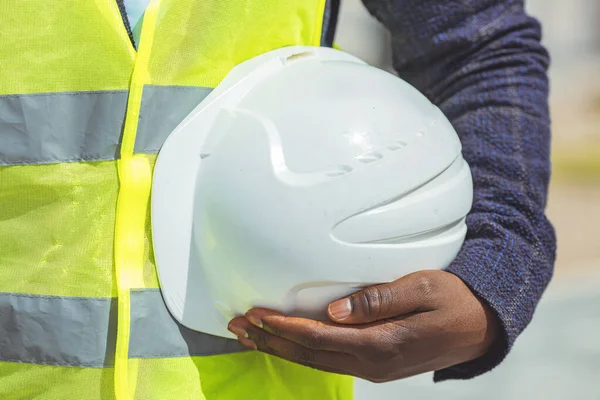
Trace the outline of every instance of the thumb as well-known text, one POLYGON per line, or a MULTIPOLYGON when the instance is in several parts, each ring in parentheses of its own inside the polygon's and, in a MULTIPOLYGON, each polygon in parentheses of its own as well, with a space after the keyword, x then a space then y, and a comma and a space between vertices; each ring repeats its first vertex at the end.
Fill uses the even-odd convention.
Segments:
POLYGON ((403 277, 393 282, 367 287, 349 296, 333 302, 328 307, 328 316, 334 322, 344 324, 363 324, 416 312, 429 311, 435 309, 436 288, 439 280, 437 274, 443 271, 421 271, 403 277))

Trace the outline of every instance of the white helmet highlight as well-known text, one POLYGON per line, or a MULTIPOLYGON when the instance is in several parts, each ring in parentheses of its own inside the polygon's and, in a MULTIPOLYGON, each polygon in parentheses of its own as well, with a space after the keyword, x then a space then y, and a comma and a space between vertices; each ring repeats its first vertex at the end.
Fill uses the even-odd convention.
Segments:
POLYGON ((253 307, 265 307, 292 315, 323 319, 328 303, 368 285, 391 281, 421 269, 443 269, 456 257, 466 234, 465 218, 472 204, 472 181, 469 167, 462 157, 459 137, 443 113, 408 83, 343 52, 327 48, 291 47, 271 51, 238 65, 208 97, 170 135, 160 151, 155 168, 152 192, 152 218, 154 250, 163 297, 173 317, 186 327, 221 337, 236 337, 226 330, 229 320, 253 307))

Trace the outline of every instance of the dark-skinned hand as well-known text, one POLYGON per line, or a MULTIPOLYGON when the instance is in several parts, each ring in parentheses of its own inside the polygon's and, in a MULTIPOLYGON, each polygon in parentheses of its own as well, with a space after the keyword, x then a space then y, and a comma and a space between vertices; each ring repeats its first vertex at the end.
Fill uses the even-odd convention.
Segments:
POLYGON ((324 371, 355 376, 374 382, 386 382, 441 369, 475 359, 485 354, 498 335, 498 321, 491 309, 470 290, 456 275, 443 271, 421 271, 406 276, 396 281, 366 288, 346 298, 331 303, 328 308, 329 321, 323 322, 287 316, 277 312, 259 308, 248 311, 245 316, 233 319, 229 325, 229 330, 238 336, 238 340, 247 347, 297 363, 324 371))

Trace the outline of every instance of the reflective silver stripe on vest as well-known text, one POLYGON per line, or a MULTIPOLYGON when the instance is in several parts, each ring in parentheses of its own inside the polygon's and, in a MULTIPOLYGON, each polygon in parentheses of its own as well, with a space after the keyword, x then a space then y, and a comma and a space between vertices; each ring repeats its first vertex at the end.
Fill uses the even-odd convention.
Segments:
MULTIPOLYGON (((0 293, 0 361, 63 366, 100 367, 113 365, 117 322, 117 299, 103 298, 62 297, 0 293)), ((169 313, 158 289, 131 292, 131 334, 129 354, 131 358, 153 358, 215 355, 244 351, 237 341, 212 336, 189 330, 176 322, 169 313)))
POLYGON ((37 94, 0 96, 0 165, 42 164, 62 162, 114 160, 118 153, 128 95, 126 91, 108 91, 106 92, 80 92, 37 94))
MULTIPOLYGON (((101 91, 99 92, 73 92, 0 96, 0 166, 73 162, 85 162, 114 160, 118 158, 120 143, 126 111, 128 91, 101 91)), ((148 154, 157 153, 167 137, 185 116, 209 94, 212 89, 199 87, 147 86, 144 90, 135 147, 135 153, 148 154)))
POLYGON ((135 153, 150 154, 157 153, 168 136, 187 115, 210 93, 213 89, 202 87, 172 86, 163 86, 145 85, 143 92, 138 129, 134 151, 135 153))
POLYGON ((169 312, 158 289, 145 289, 131 292, 131 307, 132 311, 131 320, 131 334, 129 356, 133 358, 152 358, 213 355, 234 353, 244 351, 244 347, 236 341, 197 332, 184 327, 176 321, 169 312))

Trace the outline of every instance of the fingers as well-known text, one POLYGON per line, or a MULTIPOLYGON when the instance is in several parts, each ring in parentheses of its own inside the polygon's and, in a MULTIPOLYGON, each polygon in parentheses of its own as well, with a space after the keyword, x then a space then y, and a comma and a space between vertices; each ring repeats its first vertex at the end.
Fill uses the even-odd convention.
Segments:
POLYGON ((245 317, 238 317, 230 322, 229 329, 237 335, 241 343, 248 347, 300 364, 325 371, 351 375, 377 382, 383 382, 463 363, 479 356, 490 347, 485 337, 490 327, 480 301, 458 277, 443 271, 423 271, 406 276, 392 283, 370 287, 330 305, 329 314, 332 321, 321 322, 302 318, 288 317, 279 313, 263 309, 253 309, 247 312, 245 317))
POLYGON ((445 349, 447 344, 438 336, 440 318, 435 316, 436 312, 415 314, 405 317, 369 324, 346 326, 289 317, 263 309, 252 309, 243 317, 237 317, 230 322, 229 329, 237 335, 240 342, 247 347, 288 360, 292 362, 325 371, 355 376, 375 382, 382 382, 394 379, 404 373, 410 374, 413 369, 438 357, 438 348, 445 349))
POLYGON ((343 374, 349 374, 345 367, 356 364, 356 358, 349 354, 308 348, 292 341, 281 337, 276 336, 252 324, 245 318, 236 318, 230 322, 229 328, 234 334, 238 335, 240 343, 249 348, 253 349, 285 359, 292 362, 328 372, 343 374))
POLYGON ((368 287, 350 296, 331 303, 328 308, 328 314, 331 320, 340 324, 363 324, 395 317, 411 313, 429 311, 435 308, 438 302, 438 288, 441 287, 441 282, 449 273, 442 271, 422 271, 408 275, 390 283, 368 287))
POLYGON ((263 309, 252 309, 246 314, 246 318, 254 325, 275 336, 291 341, 309 349, 350 353, 356 351, 360 346, 372 341, 371 333, 364 329, 358 329, 355 327, 337 325, 330 322, 322 322, 302 318, 288 317, 272 311, 263 309))

